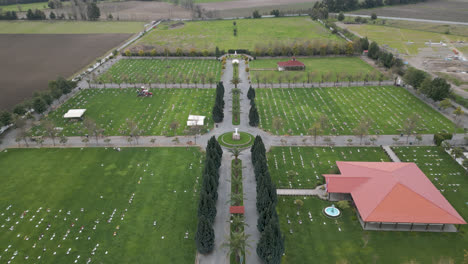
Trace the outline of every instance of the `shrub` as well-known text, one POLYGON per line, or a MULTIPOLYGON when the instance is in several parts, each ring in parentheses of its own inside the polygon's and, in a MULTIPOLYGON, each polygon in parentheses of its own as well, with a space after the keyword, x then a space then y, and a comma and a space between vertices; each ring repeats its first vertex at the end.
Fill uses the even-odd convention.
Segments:
POLYGON ((442 146, 441 145, 444 140, 451 140, 453 136, 452 134, 448 133, 437 133, 439 134, 434 134, 433 142, 438 146, 442 146))
POLYGON ((337 207, 344 210, 345 209, 346 209, 350 208, 349 201, 345 200, 342 200, 337 202, 337 207))

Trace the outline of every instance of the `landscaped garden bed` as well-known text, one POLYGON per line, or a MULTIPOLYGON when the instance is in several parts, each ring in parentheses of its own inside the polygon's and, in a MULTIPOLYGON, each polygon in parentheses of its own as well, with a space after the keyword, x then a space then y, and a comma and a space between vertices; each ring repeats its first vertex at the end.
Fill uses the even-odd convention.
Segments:
POLYGON ((250 147, 253 143, 254 142, 254 138, 251 134, 244 132, 239 132, 240 136, 240 140, 234 140, 233 137, 234 132, 228 132, 223 134, 218 137, 218 141, 222 146, 230 148, 236 148, 234 147, 241 148, 246 148, 250 147))

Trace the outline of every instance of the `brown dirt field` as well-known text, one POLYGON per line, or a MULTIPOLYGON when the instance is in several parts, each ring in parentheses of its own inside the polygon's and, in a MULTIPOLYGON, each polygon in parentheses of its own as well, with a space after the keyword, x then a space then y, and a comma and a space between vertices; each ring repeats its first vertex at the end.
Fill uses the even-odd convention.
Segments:
POLYGON ((237 0, 233 1, 205 3, 199 4, 207 10, 224 10, 244 8, 260 7, 265 6, 285 5, 297 3, 313 3, 317 0, 237 0))
MULTIPOLYGON (((119 20, 142 21, 152 21, 160 19, 181 18, 191 18, 191 12, 188 10, 180 6, 175 6, 169 3, 164 2, 142 1, 128 1, 126 2, 104 2, 98 4, 101 12, 101 20, 106 20, 109 14, 113 15, 115 21, 119 17, 119 20)), ((66 14, 70 12, 70 8, 65 8, 55 11, 59 14, 62 13, 66 14)))
POLYGON ((403 5, 371 9, 355 11, 349 13, 365 15, 370 15, 375 12, 379 16, 399 17, 435 20, 463 22, 468 22, 468 1, 464 0, 443 0, 439 1, 431 1, 422 3, 407 5, 403 5))
POLYGON ((32 96, 34 92, 48 89, 48 82, 60 76, 68 77, 93 62, 96 58, 101 56, 127 39, 132 35, 129 34, 26 34, 0 34, 0 57, 4 62, 0 68, 0 109, 10 109, 15 105, 32 96))

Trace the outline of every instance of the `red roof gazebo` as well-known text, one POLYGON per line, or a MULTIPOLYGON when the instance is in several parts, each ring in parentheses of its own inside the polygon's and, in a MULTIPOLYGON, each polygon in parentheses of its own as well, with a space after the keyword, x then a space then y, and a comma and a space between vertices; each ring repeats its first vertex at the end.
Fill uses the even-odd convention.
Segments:
POLYGON ((297 61, 295 57, 292 57, 292 59, 288 61, 283 62, 279 62, 277 63, 279 72, 280 71, 287 70, 304 70, 305 68, 305 64, 299 61, 297 61))

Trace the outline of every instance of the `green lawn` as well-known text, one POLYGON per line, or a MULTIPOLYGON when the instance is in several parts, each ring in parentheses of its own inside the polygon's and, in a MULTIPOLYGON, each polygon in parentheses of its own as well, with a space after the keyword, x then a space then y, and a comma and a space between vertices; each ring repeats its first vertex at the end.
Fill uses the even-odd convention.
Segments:
POLYGON ((195 242, 198 178, 202 171, 201 161, 203 157, 197 148, 124 148, 119 152, 110 148, 89 148, 83 149, 9 149, 0 153, 0 177, 2 178, 0 204, 0 247, 2 264, 12 259, 12 263, 75 263, 86 263, 90 257, 92 263, 193 263, 195 259, 195 242))
POLYGON ((221 65, 219 61, 215 60, 185 60, 171 59, 167 60, 151 59, 121 59, 116 63, 105 73, 98 77, 97 81, 107 83, 123 83, 126 77, 130 83, 164 83, 166 82, 171 83, 174 78, 176 83, 187 83, 187 79, 191 83, 209 83, 209 76, 213 76, 213 83, 219 82, 221 73, 221 65))
MULTIPOLYGON (((0 6, 3 12, 9 11, 24 12, 28 10, 29 9, 33 10, 37 9, 41 10, 49 8, 48 6, 48 2, 40 2, 36 3, 18 4, 7 5, 4 5, 0 6)), ((66 4, 66 1, 65 3, 62 4, 66 4)))
POLYGON ((144 22, 100 22, 78 21, 4 21, 0 21, 0 34, 94 34, 117 33, 136 33, 142 31, 143 29, 144 22))
POLYGON ((168 23, 163 24, 139 40, 135 45, 153 45, 161 47, 191 49, 191 48, 213 50, 218 46, 221 50, 236 49, 248 49, 253 50, 256 45, 274 44, 278 42, 299 42, 311 40, 322 40, 343 41, 329 31, 317 22, 313 22, 309 17, 293 17, 287 18, 249 19, 236 20, 238 33, 236 37, 233 34, 233 20, 227 20, 186 22, 182 27, 170 28, 168 23))
MULTIPOLYGON (((332 203, 312 197, 279 197, 277 209, 279 214, 281 229, 285 237, 285 255, 282 263, 382 263, 386 264, 403 263, 462 263, 464 251, 468 246, 467 226, 462 226, 459 233, 391 232, 363 231, 356 217, 355 209, 345 209, 339 219, 331 219, 324 216, 321 210, 332 203), (301 199, 304 203, 297 216, 297 207, 294 203, 294 199, 301 199), (298 224, 300 219, 303 224, 298 224)), ((468 184, 468 180, 462 167, 456 164, 451 158, 434 147, 397 148, 398 154, 402 157, 398 150, 402 149, 411 160, 417 159, 416 163, 420 167, 439 189, 445 189, 444 195, 465 220, 468 219, 468 194, 464 189, 468 184), (460 186, 454 187, 447 186, 447 184, 460 184, 460 186), (439 181, 434 181, 435 174, 439 174, 439 181), (435 166, 430 167, 424 164, 432 162, 435 166), (443 186, 439 186, 440 182, 447 183, 443 186), (440 162, 441 166, 436 166, 436 162, 440 162), (452 191, 457 188, 457 192, 452 191)), ((327 158, 320 158, 316 161, 327 162, 327 158)))
POLYGON ((327 79, 322 77, 327 74, 330 74, 329 81, 335 81, 338 73, 339 80, 347 82, 347 75, 353 75, 353 81, 363 81, 366 74, 378 76, 379 71, 368 64, 358 57, 329 57, 327 58, 298 58, 297 60, 304 63, 306 67, 305 71, 283 71, 281 72, 277 70, 277 63, 281 61, 286 61, 290 59, 263 59, 255 60, 249 63, 252 82, 256 84, 275 83, 288 83, 288 80, 292 81, 296 79, 296 83, 309 82, 319 82, 327 79), (313 75, 308 74, 313 72, 313 75))
POLYGON ((268 159, 268 165, 272 180, 276 187, 288 189, 292 188, 301 189, 311 189, 319 185, 325 183, 321 174, 338 173, 335 161, 390 161, 383 149, 376 147, 284 147, 272 147, 267 155, 268 159), (290 174, 287 172, 295 172, 290 174))
POLYGON ((367 36, 370 40, 377 41, 380 46, 385 44, 392 48, 397 49, 399 52, 414 55, 418 53, 418 48, 426 47, 425 42, 431 41, 434 43, 442 41, 446 43, 453 41, 468 41, 468 37, 453 35, 449 35, 424 31, 415 30, 391 27, 374 25, 358 24, 354 25, 346 25, 350 30, 356 32, 362 36, 367 36))
MULTIPOLYGON (((47 118, 53 121, 56 126, 63 128, 63 134, 70 136, 78 136, 83 135, 87 132, 79 133, 85 130, 82 122, 73 122, 69 120, 64 120, 63 115, 70 109, 87 109, 85 116, 95 120, 98 125, 104 129, 104 135, 122 135, 122 131, 127 130, 127 119, 138 122, 138 127, 142 132, 143 135, 184 135, 187 128, 186 124, 189 114, 206 116, 205 122, 205 126, 202 127, 202 131, 213 128, 213 122, 211 118, 211 112, 214 101, 215 89, 149 89, 153 93, 153 97, 137 97, 135 89, 127 88, 129 89, 96 89, 84 90, 65 103, 59 108, 51 113, 47 118), (175 131, 171 131, 169 126, 173 121, 177 121, 180 125, 175 131)), ((39 128, 34 128, 34 135, 43 135, 39 128)))
POLYGON ((309 134, 309 130, 322 114, 327 115, 330 125, 323 134, 354 135, 353 130, 364 116, 370 118, 373 122, 369 134, 399 134, 404 121, 413 113, 417 113, 421 118, 417 133, 424 134, 436 133, 446 130, 453 131, 455 125, 445 117, 408 92, 403 87, 353 87, 331 88, 292 88, 256 89, 256 102, 260 117, 260 127, 276 134, 291 134, 296 135, 309 134), (278 116, 283 120, 283 127, 277 131, 273 127, 273 119, 278 116))

